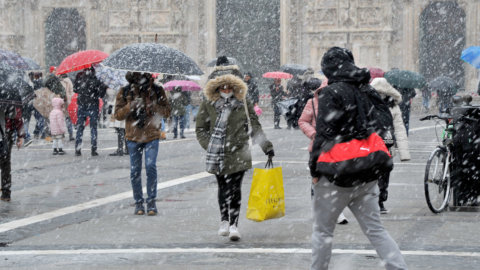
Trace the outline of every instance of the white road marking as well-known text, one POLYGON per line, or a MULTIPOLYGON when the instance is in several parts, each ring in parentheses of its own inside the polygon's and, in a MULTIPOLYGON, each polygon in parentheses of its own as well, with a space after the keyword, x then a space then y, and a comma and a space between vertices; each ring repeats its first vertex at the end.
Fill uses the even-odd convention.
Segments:
MULTIPOLYGON (((101 254, 143 254, 147 253, 170 254, 174 253, 178 254, 195 253, 209 253, 216 254, 225 253, 248 254, 311 254, 311 249, 299 248, 141 248, 137 249, 98 249, 54 250, 16 250, 0 251, 0 256, 5 256, 46 255, 78 255, 101 254)), ((401 252, 405 256, 442 256, 465 257, 480 257, 480 252, 445 251, 408 250, 401 252)), ((376 255, 376 250, 345 249, 333 249, 332 252, 336 254, 376 255)))
POLYGON ((421 127, 413 128, 409 129, 409 132, 414 132, 416 131, 428 129, 434 128, 437 126, 424 126, 426 127, 421 127))

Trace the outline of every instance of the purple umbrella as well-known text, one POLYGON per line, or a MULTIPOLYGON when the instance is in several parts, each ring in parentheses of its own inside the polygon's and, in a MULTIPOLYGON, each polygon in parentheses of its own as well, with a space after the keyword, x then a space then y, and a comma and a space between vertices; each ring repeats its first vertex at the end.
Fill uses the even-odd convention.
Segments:
POLYGON ((184 80, 175 80, 167 82, 163 85, 164 89, 168 91, 172 91, 175 87, 181 87, 182 89, 182 91, 200 91, 202 88, 196 83, 192 81, 184 80))
POLYGON ((30 69, 28 64, 19 54, 14 52, 1 49, 0 50, 0 62, 7 63, 5 64, 15 69, 22 70, 26 70, 30 69))

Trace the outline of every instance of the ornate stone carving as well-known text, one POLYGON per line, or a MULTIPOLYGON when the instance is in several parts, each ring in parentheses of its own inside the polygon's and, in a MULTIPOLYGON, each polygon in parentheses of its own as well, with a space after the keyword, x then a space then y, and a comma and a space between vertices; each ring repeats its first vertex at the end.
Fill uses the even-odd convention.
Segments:
POLYGON ((358 8, 357 10, 358 20, 358 26, 361 27, 381 27, 385 25, 384 15, 383 13, 383 9, 379 7, 366 7, 362 8, 358 8))

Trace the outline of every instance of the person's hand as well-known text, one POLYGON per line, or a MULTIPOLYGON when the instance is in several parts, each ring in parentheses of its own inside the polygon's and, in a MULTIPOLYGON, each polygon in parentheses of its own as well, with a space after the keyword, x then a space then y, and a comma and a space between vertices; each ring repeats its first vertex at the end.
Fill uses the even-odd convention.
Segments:
POLYGON ((135 110, 140 108, 144 106, 142 98, 138 97, 134 99, 130 102, 130 106, 131 110, 135 110))
POLYGON ((269 157, 269 159, 273 158, 274 155, 275 157, 274 150, 273 149, 269 151, 265 154, 269 157))
POLYGON ((312 184, 314 184, 318 183, 319 179, 318 177, 313 177, 312 180, 312 184))
POLYGON ((18 149, 20 149, 23 144, 24 139, 22 138, 17 137, 16 144, 18 149))

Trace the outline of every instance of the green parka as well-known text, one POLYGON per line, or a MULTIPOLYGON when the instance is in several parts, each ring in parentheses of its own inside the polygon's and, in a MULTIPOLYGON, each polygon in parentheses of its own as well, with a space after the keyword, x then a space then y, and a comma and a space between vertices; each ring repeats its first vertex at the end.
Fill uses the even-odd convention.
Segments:
MULTIPOLYGON (((202 147, 206 150, 209 144, 211 135, 213 132, 218 114, 214 105, 216 101, 221 97, 218 88, 226 84, 233 86, 234 97, 240 101, 240 106, 233 108, 228 120, 227 129, 226 127, 224 170, 219 174, 224 175, 246 170, 252 168, 252 158, 248 143, 249 137, 247 131, 247 118, 245 108, 243 104, 247 91, 247 86, 242 79, 234 75, 226 74, 209 80, 204 88, 204 92, 207 99, 201 104, 196 120, 196 131, 197 139, 202 147)), ((252 127, 252 138, 254 144, 259 144, 265 154, 274 149, 272 143, 266 138, 252 104, 247 100, 248 111, 252 127)))

